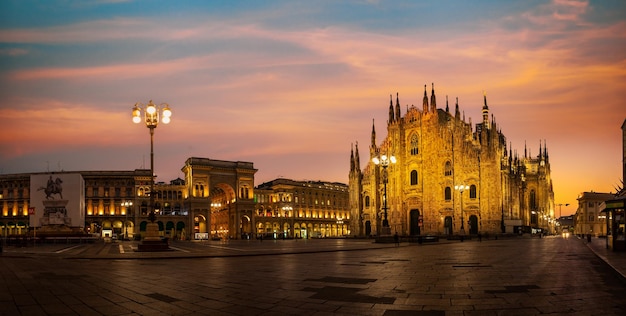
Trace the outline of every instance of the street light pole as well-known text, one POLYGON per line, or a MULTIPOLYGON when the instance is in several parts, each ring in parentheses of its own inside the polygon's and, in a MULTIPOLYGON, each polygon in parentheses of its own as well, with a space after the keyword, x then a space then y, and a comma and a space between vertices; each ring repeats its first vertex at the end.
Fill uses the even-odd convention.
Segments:
MULTIPOLYGON (((142 110, 144 113, 144 121, 150 132, 150 183, 149 218, 150 222, 146 228, 146 235, 143 241, 160 242, 160 238, 157 224, 155 222, 156 218, 154 198, 155 200, 154 181, 154 147, 153 142, 154 134, 154 130, 158 125, 159 121, 167 125, 170 122, 172 113, 167 103, 163 103, 159 106, 155 105, 151 99, 148 104, 136 103, 132 111, 132 121, 137 124, 142 121, 142 110)), ((147 245, 144 247, 146 251, 155 250, 162 250, 160 246, 149 246, 147 245)))
POLYGON ((141 122, 141 113, 143 109, 145 119, 145 123, 150 132, 150 166, 151 170, 150 193, 150 207, 149 218, 152 223, 156 220, 156 216, 154 208, 154 147, 154 130, 157 126, 159 122, 159 117, 162 116, 160 120, 162 123, 167 124, 170 122, 172 113, 167 103, 164 103, 159 106, 155 105, 151 99, 148 104, 144 106, 142 103, 136 103, 133 109, 132 114, 133 122, 137 124, 141 122))
POLYGON ((562 207, 563 206, 567 206, 571 205, 569 203, 565 203, 565 204, 560 203, 555 205, 559 206, 559 220, 562 215, 561 213, 562 207))
POLYGON ((383 183, 384 187, 383 196, 383 211, 384 217, 382 223, 383 233, 387 235, 391 235, 391 232, 388 220, 387 205, 387 188, 388 176, 387 169, 390 163, 396 164, 396 159, 393 155, 389 157, 386 155, 382 155, 379 157, 374 157, 372 160, 375 165, 381 165, 383 169, 383 183))
POLYGON ((465 234, 464 225, 464 221, 463 202, 463 192, 468 189, 469 189, 469 186, 465 185, 456 185, 454 188, 460 192, 460 200, 461 220, 461 233, 464 234, 465 234))

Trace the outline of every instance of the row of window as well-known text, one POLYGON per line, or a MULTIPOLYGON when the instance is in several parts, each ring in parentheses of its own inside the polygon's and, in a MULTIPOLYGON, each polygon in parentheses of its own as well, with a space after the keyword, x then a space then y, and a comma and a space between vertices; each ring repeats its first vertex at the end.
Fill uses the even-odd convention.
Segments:
MULTIPOLYGON (((347 198, 341 199, 336 199, 336 195, 332 195, 332 202, 330 197, 325 197, 323 193, 321 197, 318 197, 316 192, 315 197, 297 196, 293 197, 293 202, 296 204, 301 204, 305 205, 309 204, 326 206, 347 207, 347 198)), ((265 203, 292 202, 292 194, 280 194, 272 194, 268 195, 260 194, 256 195, 256 202, 261 203, 265 203)))
MULTIPOLYGON (((444 200, 447 201, 451 201, 452 197, 452 188, 447 186, 444 190, 444 200)), ((470 185, 469 188, 469 198, 471 199, 475 199, 477 198, 477 194, 476 185, 470 185)), ((364 200, 365 207, 370 207, 371 201, 370 196, 365 196, 365 202, 364 200)))
POLYGON ((256 211, 258 216, 269 217, 284 217, 288 218, 292 217, 305 218, 335 219, 341 220, 345 219, 349 219, 349 213, 347 212, 338 213, 334 212, 312 211, 308 210, 304 211, 286 211, 282 212, 277 210, 265 210, 261 209, 256 211))

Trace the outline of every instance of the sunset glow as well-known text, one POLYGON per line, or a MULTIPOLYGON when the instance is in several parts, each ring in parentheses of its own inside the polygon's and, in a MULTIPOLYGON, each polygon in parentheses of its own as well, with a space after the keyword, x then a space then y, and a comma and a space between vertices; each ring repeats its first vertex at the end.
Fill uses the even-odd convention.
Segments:
POLYGON ((438 108, 445 108, 447 95, 452 110, 457 96, 461 112, 474 124, 480 122, 484 92, 487 98, 490 112, 515 152, 522 156, 526 145, 531 155, 538 155, 540 142, 546 142, 551 164, 556 203, 571 204, 561 210, 564 216, 575 212, 577 195, 582 191, 614 192, 621 179, 622 141, 620 127, 626 116, 626 2, 619 0, 595 1, 571 0, 533 1, 220 1, 0 1, 0 172, 4 174, 50 171, 125 170, 149 167, 149 130, 130 120, 134 103, 169 103, 173 121, 154 130, 155 170, 160 182, 182 177, 181 167, 189 156, 255 163, 257 184, 279 177, 348 183, 351 144, 360 143, 362 164, 366 164, 373 118, 379 143, 385 137, 389 95, 399 95, 403 116, 410 105, 421 107, 424 86, 434 84, 438 108))

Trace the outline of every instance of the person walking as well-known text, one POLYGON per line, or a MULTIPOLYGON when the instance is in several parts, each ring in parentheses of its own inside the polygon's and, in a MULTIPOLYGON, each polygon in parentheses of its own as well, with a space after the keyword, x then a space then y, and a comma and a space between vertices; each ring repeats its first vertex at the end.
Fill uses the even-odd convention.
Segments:
POLYGON ((395 232, 394 237, 394 241, 397 248, 399 245, 399 237, 397 232, 395 232))

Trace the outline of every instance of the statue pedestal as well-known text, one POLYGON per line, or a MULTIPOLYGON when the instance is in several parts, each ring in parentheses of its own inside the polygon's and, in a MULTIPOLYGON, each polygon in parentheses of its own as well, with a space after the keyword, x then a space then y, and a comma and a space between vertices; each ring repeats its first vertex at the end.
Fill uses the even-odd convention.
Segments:
POLYGON ((168 251, 171 250, 167 242, 162 240, 159 234, 158 224, 152 222, 147 224, 145 236, 142 241, 138 246, 138 251, 141 252, 168 251))
POLYGON ((391 236, 391 227, 387 227, 389 226, 385 227, 381 227, 381 234, 379 235, 384 236, 391 236))

